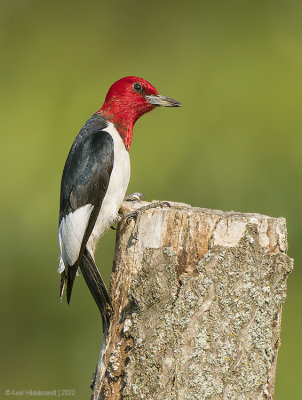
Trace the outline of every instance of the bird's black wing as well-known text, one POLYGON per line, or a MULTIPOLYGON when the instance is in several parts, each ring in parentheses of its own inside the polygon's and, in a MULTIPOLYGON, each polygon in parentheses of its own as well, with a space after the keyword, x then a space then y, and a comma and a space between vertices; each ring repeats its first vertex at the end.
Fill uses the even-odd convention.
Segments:
POLYGON ((114 160, 113 145, 113 140, 110 134, 103 130, 89 131, 82 130, 76 138, 72 146, 64 168, 61 185, 60 211, 59 218, 59 240, 61 256, 65 266, 65 278, 67 275, 67 298, 70 299, 73 281, 82 255, 97 218, 108 187, 114 160))

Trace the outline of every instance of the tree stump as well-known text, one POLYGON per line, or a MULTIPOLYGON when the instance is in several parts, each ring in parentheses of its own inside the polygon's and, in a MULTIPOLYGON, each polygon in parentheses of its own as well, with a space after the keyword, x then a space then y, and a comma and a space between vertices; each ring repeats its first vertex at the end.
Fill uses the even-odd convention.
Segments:
MULTIPOLYGON (((113 306, 113 315, 109 332, 104 342, 96 372, 92 400, 135 400, 139 399, 186 400, 217 399, 230 400, 252 400, 273 399, 275 377, 278 349, 280 345, 281 316, 282 306, 285 300, 287 275, 293 269, 293 262, 287 255, 287 235, 285 219, 260 215, 202 209, 179 203, 170 203, 171 207, 151 209, 143 213, 138 223, 137 241, 131 235, 134 223, 120 222, 118 229, 110 292, 113 306)), ((122 211, 126 213, 147 204, 143 202, 131 203, 124 201, 122 211)))

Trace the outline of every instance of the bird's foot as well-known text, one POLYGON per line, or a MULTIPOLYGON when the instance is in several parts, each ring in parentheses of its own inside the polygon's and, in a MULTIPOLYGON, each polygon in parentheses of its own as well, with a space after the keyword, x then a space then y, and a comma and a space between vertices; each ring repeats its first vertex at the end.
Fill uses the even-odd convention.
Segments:
POLYGON ((138 228, 138 224, 141 216, 143 212, 147 211, 147 210, 159 207, 161 208, 165 207, 169 207, 171 206, 169 202, 165 201, 157 201, 159 202, 154 202, 146 205, 139 208, 134 211, 128 213, 123 216, 123 220, 124 218, 129 225, 130 222, 132 218, 135 222, 131 235, 134 240, 138 240, 137 236, 138 228))
POLYGON ((139 192, 134 192, 136 193, 130 194, 125 196, 124 200, 127 201, 141 201, 141 199, 145 199, 145 195, 144 194, 139 192))

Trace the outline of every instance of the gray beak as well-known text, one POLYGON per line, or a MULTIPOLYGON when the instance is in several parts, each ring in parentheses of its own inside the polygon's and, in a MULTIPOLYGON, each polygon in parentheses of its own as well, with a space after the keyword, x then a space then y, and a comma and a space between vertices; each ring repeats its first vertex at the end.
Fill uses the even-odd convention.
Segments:
POLYGON ((156 106, 173 107, 180 107, 181 105, 181 103, 171 98, 160 95, 146 95, 145 97, 147 101, 151 104, 158 105, 156 106))

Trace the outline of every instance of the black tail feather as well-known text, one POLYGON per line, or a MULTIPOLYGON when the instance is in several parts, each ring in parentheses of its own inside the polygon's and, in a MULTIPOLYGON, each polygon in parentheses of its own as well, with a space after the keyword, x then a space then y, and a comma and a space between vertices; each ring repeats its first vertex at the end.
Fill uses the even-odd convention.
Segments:
POLYGON ((72 292, 72 290, 78 267, 79 266, 70 266, 72 267, 68 267, 67 274, 67 286, 66 290, 67 298, 67 302, 69 305, 72 292))
POLYGON ((78 267, 79 266, 74 266, 70 267, 70 265, 67 270, 68 271, 64 270, 61 274, 60 289, 60 301, 62 301, 63 296, 66 285, 67 287, 67 301, 69 305, 70 301, 73 285, 76 275, 78 267))
MULTIPOLYGON (((98 307, 102 317, 103 323, 103 332, 106 333, 109 328, 111 312, 112 308, 110 299, 105 284, 99 271, 95 263, 93 258, 86 247, 80 263, 81 271, 88 287, 98 307)), ((68 285, 67 288, 68 291, 68 285)))

